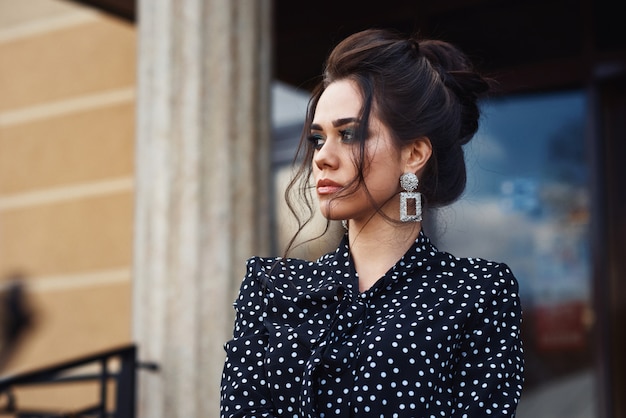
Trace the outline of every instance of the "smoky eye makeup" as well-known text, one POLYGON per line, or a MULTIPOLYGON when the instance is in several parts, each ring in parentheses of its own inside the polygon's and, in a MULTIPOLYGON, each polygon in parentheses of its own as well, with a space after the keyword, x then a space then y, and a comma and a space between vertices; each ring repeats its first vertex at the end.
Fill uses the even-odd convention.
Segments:
POLYGON ((308 140, 312 145, 314 149, 319 150, 324 145, 325 139, 324 135, 320 133, 312 133, 308 136, 308 140))
MULTIPOLYGON (((336 133, 343 144, 353 144, 358 142, 358 136, 359 128, 358 119, 353 117, 343 118, 332 121, 333 129, 333 137, 336 133)), ((310 125, 311 132, 307 138, 315 150, 320 150, 326 141, 327 137, 324 133, 323 135, 324 130, 321 125, 314 123, 310 125)))
MULTIPOLYGON (((338 129, 337 131, 340 137, 342 143, 348 144, 352 144, 359 141, 357 141, 356 127, 349 127, 342 129, 338 129)), ((312 132, 307 138, 314 148, 314 149, 319 150, 324 144, 327 138, 322 133, 312 132)))
POLYGON ((342 140, 342 142, 347 143, 353 143, 356 139, 356 134, 355 129, 351 127, 352 128, 347 128, 339 130, 342 140))

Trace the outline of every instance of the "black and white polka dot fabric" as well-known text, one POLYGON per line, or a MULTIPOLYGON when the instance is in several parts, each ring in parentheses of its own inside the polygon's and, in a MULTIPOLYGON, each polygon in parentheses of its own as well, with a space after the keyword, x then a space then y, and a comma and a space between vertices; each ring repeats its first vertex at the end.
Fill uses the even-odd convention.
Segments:
POLYGON ((513 417, 522 390, 523 356, 520 334, 521 310, 516 279, 506 265, 479 259, 461 259, 437 250, 422 232, 413 246, 370 290, 360 293, 346 237, 336 251, 313 262, 295 259, 251 258, 235 306, 237 313, 233 339, 225 344, 227 356, 223 371, 221 391, 221 417, 513 417))

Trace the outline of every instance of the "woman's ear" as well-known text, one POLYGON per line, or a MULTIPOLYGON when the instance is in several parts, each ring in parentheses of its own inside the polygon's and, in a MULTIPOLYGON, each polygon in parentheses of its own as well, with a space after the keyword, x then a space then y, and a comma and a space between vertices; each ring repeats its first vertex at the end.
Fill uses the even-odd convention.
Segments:
POLYGON ((403 150, 404 172, 408 172, 419 173, 424 167, 432 155, 432 145, 428 137, 421 137, 416 139, 410 144, 405 146, 403 150))

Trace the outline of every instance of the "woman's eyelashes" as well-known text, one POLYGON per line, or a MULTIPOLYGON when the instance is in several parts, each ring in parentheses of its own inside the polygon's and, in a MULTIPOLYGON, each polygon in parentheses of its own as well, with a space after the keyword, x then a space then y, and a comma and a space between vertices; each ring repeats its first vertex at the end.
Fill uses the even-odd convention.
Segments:
MULTIPOLYGON (((349 128, 347 129, 338 130, 338 133, 341 139, 341 142, 349 144, 354 143, 356 139, 354 129, 349 128)), ((326 137, 320 133, 311 133, 308 137, 308 139, 316 150, 320 150, 326 141, 326 137)))
POLYGON ((348 129, 340 130, 339 131, 340 134, 342 139, 342 142, 349 143, 353 143, 356 138, 355 134, 353 129, 349 128, 348 129))
POLYGON ((325 137, 321 134, 317 133, 313 133, 309 135, 308 139, 316 150, 317 150, 321 149, 325 142, 325 137))

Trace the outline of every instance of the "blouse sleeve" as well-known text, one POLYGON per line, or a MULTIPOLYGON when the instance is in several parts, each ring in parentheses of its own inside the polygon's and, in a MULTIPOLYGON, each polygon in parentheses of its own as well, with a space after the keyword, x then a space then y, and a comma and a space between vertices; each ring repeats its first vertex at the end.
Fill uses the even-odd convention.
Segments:
POLYGON ((514 417, 518 402, 521 395, 523 379, 523 350, 520 336, 521 320, 521 308, 518 292, 518 284, 514 276, 506 265, 501 264, 494 274, 489 276, 490 286, 482 286, 474 314, 475 319, 467 330, 461 348, 461 357, 458 364, 454 387, 455 417, 514 417))
POLYGON ((273 408, 264 371, 264 361, 268 338, 267 330, 264 326, 264 291, 261 283, 267 277, 260 265, 262 261, 256 257, 247 261, 247 273, 241 285, 238 297, 235 301, 234 305, 236 316, 234 327, 233 338, 225 344, 226 358, 222 373, 221 386, 220 413, 222 418, 229 417, 233 418, 254 417, 274 417, 273 408))

